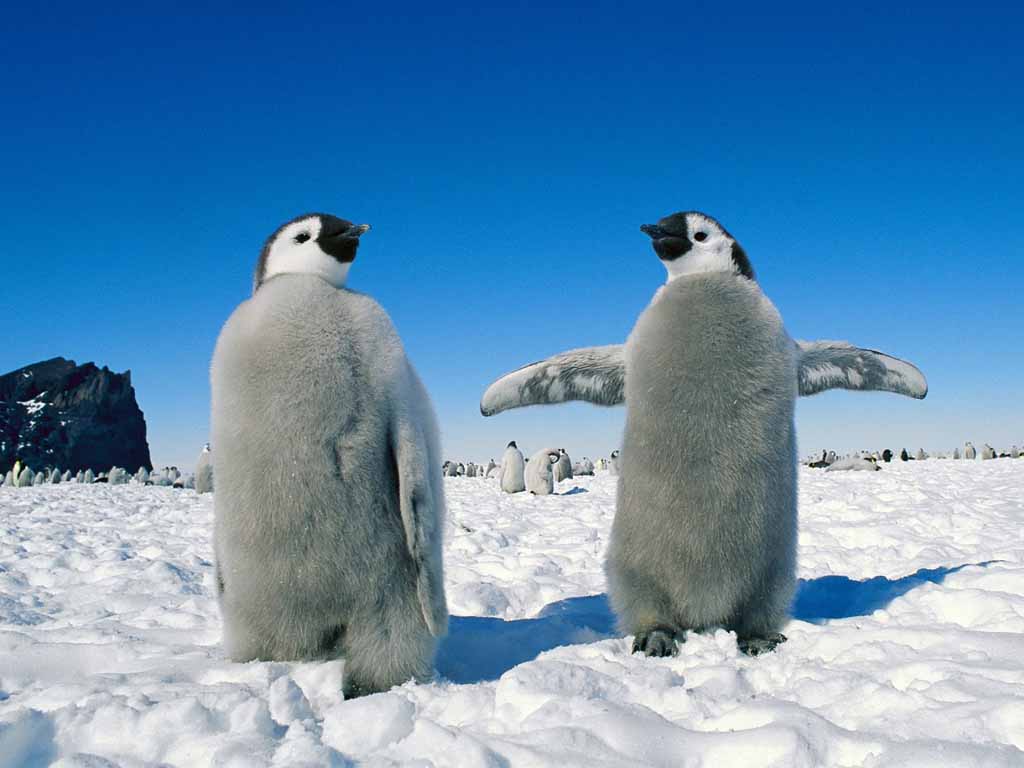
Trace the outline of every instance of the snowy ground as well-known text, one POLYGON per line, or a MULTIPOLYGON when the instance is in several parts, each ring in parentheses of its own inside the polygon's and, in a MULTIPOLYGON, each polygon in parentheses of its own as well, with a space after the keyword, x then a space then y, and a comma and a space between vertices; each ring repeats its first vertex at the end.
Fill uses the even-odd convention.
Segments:
POLYGON ((724 632, 690 638, 676 659, 655 660, 630 655, 630 639, 614 636, 601 567, 614 507, 614 479, 606 475, 561 483, 565 495, 541 498, 501 495, 492 481, 448 479, 450 516, 446 563, 452 627, 438 657, 439 680, 344 703, 339 693, 343 664, 227 663, 218 645, 221 630, 213 591, 211 498, 164 488, 59 485, 25 489, 0 488, 0 766, 280 765, 565 766, 1024 766, 1024 459, 983 462, 932 461, 890 465, 878 473, 829 473, 801 468, 800 588, 786 644, 773 654, 753 660, 737 654, 734 637, 724 632))

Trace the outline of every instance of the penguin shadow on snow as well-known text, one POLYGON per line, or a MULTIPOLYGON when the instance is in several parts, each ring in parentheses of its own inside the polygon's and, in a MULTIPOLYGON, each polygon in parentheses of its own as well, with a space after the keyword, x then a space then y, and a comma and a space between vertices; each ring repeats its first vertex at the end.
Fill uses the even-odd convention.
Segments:
POLYGON ((811 623, 823 623, 829 620, 869 615, 877 610, 886 608, 890 603, 914 589, 928 583, 941 584, 947 576, 968 567, 985 567, 998 561, 987 561, 979 563, 968 563, 953 567, 943 567, 919 570, 912 574, 896 579, 879 576, 857 581, 845 576, 832 575, 806 580, 799 580, 791 614, 794 619, 811 623))
MULTIPOLYGON (((483 617, 451 616, 449 626, 449 633, 441 642, 436 661, 437 670, 442 677, 454 683, 465 684, 496 680, 517 665, 533 660, 542 653, 561 646, 593 642, 619 636, 615 626, 615 619, 605 594, 571 598, 547 605, 536 618, 516 620, 483 617)), ((895 580, 880 576, 858 581, 836 574, 799 582, 791 613, 792 619, 812 623, 869 615, 916 588, 930 583, 941 584, 947 576, 969 567, 986 567, 996 560, 920 570, 895 580)))
POLYGON ((541 653, 560 646, 592 642, 616 636, 615 619, 606 596, 602 594, 568 599, 547 605, 536 618, 516 620, 482 617, 450 616, 449 633, 440 644, 436 665, 441 676, 452 682, 463 684, 496 680, 515 666, 534 659, 541 653))

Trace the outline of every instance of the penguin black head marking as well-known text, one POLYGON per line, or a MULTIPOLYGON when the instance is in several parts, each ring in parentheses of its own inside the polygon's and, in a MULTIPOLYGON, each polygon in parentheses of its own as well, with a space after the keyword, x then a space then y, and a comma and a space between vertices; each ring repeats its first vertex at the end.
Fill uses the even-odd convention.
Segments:
POLYGON ((675 213, 663 218, 657 224, 640 226, 641 231, 651 237, 653 248, 666 267, 670 281, 680 276, 708 272, 731 272, 753 280, 754 272, 745 251, 738 243, 715 219, 696 211, 675 213))
POLYGON ((507 446, 507 448, 517 448, 517 445, 516 441, 511 441, 507 446))
POLYGON ((350 265, 355 258, 360 236, 370 229, 369 225, 357 225, 329 214, 311 213, 299 216, 280 226, 267 240, 261 252, 257 266, 254 284, 254 291, 270 278, 280 274, 312 274, 320 277, 337 288, 344 287, 350 265))

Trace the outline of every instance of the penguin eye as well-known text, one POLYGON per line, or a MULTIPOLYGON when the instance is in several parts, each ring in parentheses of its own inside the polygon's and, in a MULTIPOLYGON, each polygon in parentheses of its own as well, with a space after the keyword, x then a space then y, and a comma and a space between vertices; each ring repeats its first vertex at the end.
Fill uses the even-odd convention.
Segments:
POLYGON ((294 241, 301 244, 309 240, 311 235, 307 232, 301 232, 294 237, 294 241))
POLYGON ((704 232, 698 232, 694 234, 694 239, 699 242, 701 242, 707 239, 707 234, 704 232))

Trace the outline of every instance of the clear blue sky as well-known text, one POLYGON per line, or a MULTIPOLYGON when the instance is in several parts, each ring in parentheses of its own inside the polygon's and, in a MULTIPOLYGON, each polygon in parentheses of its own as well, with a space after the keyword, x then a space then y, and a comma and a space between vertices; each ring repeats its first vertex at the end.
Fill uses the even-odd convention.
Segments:
POLYGON ((569 347, 622 341, 665 274, 638 226, 675 210, 700 209, 721 220, 747 249, 762 284, 796 337, 845 339, 911 359, 927 373, 932 392, 924 403, 880 394, 830 393, 799 403, 801 449, 899 446, 947 449, 964 440, 1024 443, 1022 271, 1024 264, 1024 13, 1019 4, 730 4, 709 3, 634 4, 443 6, 296 4, 285 10, 109 10, 99 7, 6 8, 0 37, 3 119, 0 123, 0 307, 5 323, 0 372, 56 355, 132 370, 155 462, 191 466, 208 426, 207 364, 221 323, 249 291, 260 243, 281 221, 311 209, 371 223, 349 285, 372 294, 388 309, 435 400, 449 456, 485 460, 514 437, 529 451, 546 444, 592 455, 607 454, 618 442, 623 412, 578 405, 520 411, 485 420, 478 414, 478 398, 494 375, 569 347))

